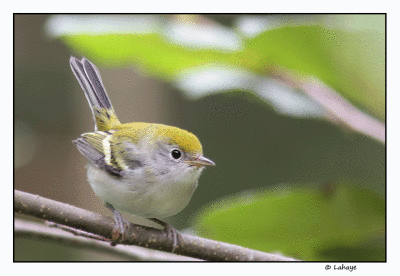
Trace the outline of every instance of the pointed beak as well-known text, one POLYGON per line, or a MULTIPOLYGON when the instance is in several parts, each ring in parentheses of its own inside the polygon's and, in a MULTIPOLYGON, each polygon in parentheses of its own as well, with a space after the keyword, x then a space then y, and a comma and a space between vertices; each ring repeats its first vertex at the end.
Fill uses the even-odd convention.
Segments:
POLYGON ((187 162, 192 165, 199 167, 208 166, 215 166, 215 163, 211 160, 203 156, 198 156, 198 157, 192 160, 188 161, 187 162))

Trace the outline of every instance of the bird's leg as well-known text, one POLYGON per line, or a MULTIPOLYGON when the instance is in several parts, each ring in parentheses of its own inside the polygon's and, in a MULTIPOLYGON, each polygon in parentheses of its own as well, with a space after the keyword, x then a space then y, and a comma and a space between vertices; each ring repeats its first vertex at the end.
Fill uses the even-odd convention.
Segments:
POLYGON ((178 246, 178 239, 181 243, 182 239, 182 237, 181 236, 173 226, 165 222, 155 218, 149 218, 150 220, 159 224, 164 227, 163 231, 167 233, 167 235, 168 239, 172 240, 173 244, 173 247, 171 252, 173 253, 178 246))
POLYGON ((118 210, 117 210, 110 204, 106 202, 105 206, 111 210, 113 214, 115 225, 112 232, 112 245, 116 245, 117 242, 124 237, 125 231, 128 226, 129 226, 129 222, 124 219, 118 210))

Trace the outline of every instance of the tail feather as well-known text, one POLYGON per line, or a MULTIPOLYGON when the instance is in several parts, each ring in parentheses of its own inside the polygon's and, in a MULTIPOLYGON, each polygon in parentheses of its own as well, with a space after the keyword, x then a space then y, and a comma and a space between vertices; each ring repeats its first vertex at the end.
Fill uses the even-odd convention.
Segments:
POLYGON ((112 105, 102 81, 100 74, 96 66, 84 57, 81 61, 71 55, 70 61, 70 65, 73 72, 85 93, 87 99, 91 108, 96 124, 96 130, 107 130, 120 123, 117 118, 113 109, 112 105))

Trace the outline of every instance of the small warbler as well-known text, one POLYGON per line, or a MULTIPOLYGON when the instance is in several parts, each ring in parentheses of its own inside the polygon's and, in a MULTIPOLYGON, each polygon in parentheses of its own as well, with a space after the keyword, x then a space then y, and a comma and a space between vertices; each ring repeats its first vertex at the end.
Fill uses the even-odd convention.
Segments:
POLYGON ((179 128, 160 124, 142 123, 130 123, 122 124, 117 117, 105 89, 99 72, 95 65, 85 58, 81 60, 71 57, 70 62, 72 70, 83 90, 91 108, 95 123, 95 131, 83 134, 73 142, 81 153, 90 161, 87 167, 87 178, 96 195, 100 197, 108 208, 113 212, 115 223, 114 233, 118 237, 123 236, 126 222, 122 217, 119 211, 151 219, 161 224, 173 239, 173 251, 177 244, 177 234, 175 229, 168 224, 157 219, 173 215, 181 211, 189 202, 198 184, 198 180, 203 169, 207 166, 215 166, 214 162, 203 156, 202 145, 194 134, 179 128))

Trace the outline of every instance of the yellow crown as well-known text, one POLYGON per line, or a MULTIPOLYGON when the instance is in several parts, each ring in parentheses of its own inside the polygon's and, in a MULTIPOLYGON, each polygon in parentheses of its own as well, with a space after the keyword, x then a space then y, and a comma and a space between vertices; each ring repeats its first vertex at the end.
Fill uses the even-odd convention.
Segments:
POLYGON ((201 143, 195 135, 185 130, 175 127, 165 125, 161 124, 139 123, 129 123, 125 124, 118 125, 113 129, 117 130, 114 134, 115 137, 123 137, 121 136, 129 137, 136 143, 141 139, 148 139, 150 143, 154 143, 154 141, 164 141, 172 144, 176 144, 180 146, 183 151, 193 154, 202 154, 203 152, 201 143))

